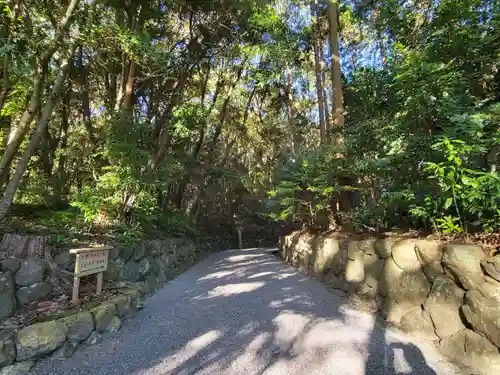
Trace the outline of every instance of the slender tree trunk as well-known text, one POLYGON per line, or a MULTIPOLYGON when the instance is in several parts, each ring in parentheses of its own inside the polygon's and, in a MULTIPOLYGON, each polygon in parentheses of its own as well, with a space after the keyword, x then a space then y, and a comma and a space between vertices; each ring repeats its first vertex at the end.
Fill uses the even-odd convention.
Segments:
MULTIPOLYGON (((3 150, 6 150, 7 148, 9 138, 9 134, 11 130, 10 127, 10 116, 9 118, 3 117, 0 116, 0 122, 3 129, 2 146, 3 150)), ((1 191, 4 185, 8 182, 9 178, 9 174, 10 170, 8 169, 7 169, 4 174, 0 175, 0 191, 1 191)))
POLYGON ((94 143, 94 131, 92 125, 90 105, 89 89, 88 84, 87 70, 83 62, 83 47, 80 45, 78 54, 79 64, 79 71, 78 73, 79 79, 81 106, 83 121, 87 130, 91 143, 94 143))
MULTIPOLYGON (((1 115, 2 110, 7 100, 7 98, 11 90, 12 86, 10 79, 9 70, 11 62, 11 57, 8 50, 13 38, 11 29, 13 24, 16 20, 19 12, 19 1, 16 1, 13 17, 15 20, 5 25, 5 29, 2 30, 1 37, 7 39, 6 47, 7 51, 5 54, 3 61, 2 76, 3 77, 2 88, 0 95, 0 125, 3 130, 3 137, 2 141, 3 150, 6 151, 8 146, 9 134, 11 130, 10 127, 10 117, 4 116, 1 115)), ((9 175, 9 171, 8 167, 4 174, 0 173, 0 190, 8 180, 9 175)))
POLYGON ((65 15, 59 24, 56 31, 52 41, 49 46, 41 56, 42 66, 50 60, 53 55, 60 47, 61 42, 70 24, 75 11, 77 7, 81 0, 71 0, 70 4, 69 4, 65 15))
POLYGON ((109 89, 107 93, 108 104, 110 109, 112 109, 116 106, 117 96, 117 76, 113 71, 111 74, 110 72, 109 85, 109 89))
MULTIPOLYGON (((333 100, 333 105, 332 112, 335 135, 334 143, 338 146, 342 146, 344 141, 343 134, 345 121, 344 112, 342 85, 341 64, 339 48, 339 22, 338 5, 336 0, 329 0, 327 13, 328 15, 330 40, 331 61, 333 100)), ((339 210, 346 212, 352 210, 351 198, 351 194, 349 190, 344 190, 340 192, 339 201, 339 210)), ((338 183, 342 186, 352 186, 354 182, 349 176, 339 176, 338 183)), ((344 223, 349 230, 350 223, 344 223)), ((338 157, 344 157, 340 153, 338 157)))
POLYGON ((37 148, 48 124, 55 104, 60 94, 73 61, 74 47, 71 51, 70 58, 62 63, 51 93, 43 109, 42 114, 38 123, 35 131, 23 155, 19 161, 13 174, 0 201, 0 221, 3 221, 9 211, 17 191, 21 183, 24 174, 28 165, 29 161, 37 148))
POLYGON ((61 42, 70 24, 75 10, 81 0, 71 0, 66 11, 65 15, 59 24, 51 41, 40 57, 34 74, 32 95, 28 107, 21 118, 17 127, 11 133, 7 147, 0 161, 0 181, 5 179, 11 165, 12 161, 18 150, 39 108, 40 102, 40 98, 44 85, 44 73, 43 69, 48 65, 49 61, 53 55, 60 47, 61 42))
POLYGON ((203 124, 202 126, 199 137, 188 158, 187 166, 185 169, 184 177, 180 180, 177 186, 175 199, 174 200, 175 206, 180 209, 182 205, 183 200, 185 191, 190 181, 198 160, 198 156, 202 148, 205 136, 205 127, 203 124))
POLYGON ((295 125, 295 111, 293 95, 293 81, 291 69, 287 69, 287 95, 289 110, 289 124, 292 136, 292 141, 293 145, 292 147, 294 155, 297 156, 300 151, 300 144, 296 126, 295 125))
POLYGON ((67 150, 69 123, 70 100, 71 92, 71 88, 69 88, 66 96, 63 101, 61 112, 61 123, 60 146, 60 154, 57 166, 54 185, 55 187, 55 193, 58 200, 62 202, 65 201, 69 190, 67 187, 66 168, 67 150))
MULTIPOLYGON (((4 58, 3 65, 3 85, 2 89, 0 93, 0 113, 1 113, 11 89, 11 84, 9 75, 10 59, 10 54, 6 52, 6 56, 4 58)), ((9 34, 9 38, 7 42, 7 47, 10 43, 11 37, 9 34)))
MULTIPOLYGON (((323 92, 323 98, 324 104, 323 106, 325 114, 326 137, 328 143, 329 137, 329 131, 332 127, 331 119, 330 117, 328 100, 327 83, 327 79, 325 69, 326 71, 326 62, 323 51, 323 47, 319 49, 320 55, 320 61, 322 74, 323 92)), ((322 45, 324 41, 320 40, 320 45, 322 45)))
POLYGON ((382 67, 385 68, 387 64, 387 59, 385 47, 383 39, 379 32, 378 34, 378 39, 380 52, 382 67))
POLYGON ((11 129, 7 146, 0 162, 0 180, 5 180, 13 160, 24 138, 30 127, 31 123, 37 114, 40 104, 40 99, 42 90, 44 83, 42 78, 43 74, 40 69, 36 74, 34 78, 33 91, 28 107, 23 114, 17 126, 11 129))
POLYGON ((122 111, 129 113, 133 108, 135 100, 134 99, 134 88, 135 80, 137 76, 138 68, 136 61, 131 61, 130 66, 128 72, 128 76, 125 85, 124 91, 122 111))
POLYGON ((313 0, 311 3, 311 13, 314 18, 314 23, 312 28, 313 32, 312 35, 314 51, 315 71, 316 83, 316 87, 318 106, 319 121, 320 133, 320 140, 321 144, 326 144, 326 130, 325 115, 323 93, 323 87, 321 66, 320 59, 320 46, 318 42, 318 30, 319 26, 317 18, 317 6, 316 1, 313 0))
POLYGON ((154 173, 163 159, 165 155, 171 140, 171 135, 168 126, 169 120, 174 107, 180 103, 184 90, 188 73, 188 68, 184 67, 180 73, 179 81, 170 103, 163 116, 165 124, 163 124, 158 136, 158 141, 152 156, 146 168, 146 173, 149 174, 154 173))
POLYGON ((345 121, 344 116, 344 111, 342 85, 341 64, 339 50, 338 25, 338 6, 335 0, 329 0, 328 7, 328 15, 330 39, 331 61, 332 78, 333 98, 333 105, 332 109, 333 123, 336 128, 335 130, 337 134, 335 140, 335 144, 340 145, 343 143, 343 136, 339 135, 342 131, 340 128, 344 126, 345 121))
POLYGON ((232 85, 230 86, 220 112, 220 117, 219 115, 220 120, 219 124, 215 130, 214 134, 210 143, 208 147, 208 154, 211 160, 212 159, 219 137, 222 132, 223 127, 225 122, 227 118, 227 114, 229 106, 234 90, 239 82, 242 76, 243 71, 246 64, 247 60, 243 61, 243 62, 238 70, 236 79, 232 85))
POLYGON ((211 66, 210 61, 206 64, 208 65, 207 69, 206 76, 204 83, 202 86, 202 88, 200 100, 202 105, 204 105, 205 101, 206 94, 208 89, 208 85, 210 77, 211 70, 211 66))

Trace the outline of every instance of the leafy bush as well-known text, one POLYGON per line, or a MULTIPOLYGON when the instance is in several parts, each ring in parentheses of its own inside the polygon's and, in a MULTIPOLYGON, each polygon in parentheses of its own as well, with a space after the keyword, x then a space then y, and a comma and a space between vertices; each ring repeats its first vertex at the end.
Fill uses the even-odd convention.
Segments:
POLYGON ((340 192, 350 188, 346 185, 341 185, 337 182, 342 178, 343 160, 336 157, 339 150, 333 149, 321 150, 304 155, 299 160, 286 166, 281 172, 276 187, 268 193, 270 200, 268 206, 271 212, 270 216, 276 220, 287 221, 301 221, 309 227, 326 228, 333 217, 332 206, 335 206, 335 199, 339 196, 340 192))
POLYGON ((421 215, 422 211, 426 217, 446 233, 466 231, 468 225, 479 227, 486 231, 494 231, 500 229, 500 174, 495 171, 486 172, 478 169, 470 169, 471 161, 475 147, 461 140, 445 137, 440 141, 434 144, 433 149, 438 150, 445 159, 438 162, 427 162, 426 169, 429 173, 432 180, 436 181, 439 188, 436 200, 438 205, 437 211, 429 212, 426 208, 414 209, 413 213, 421 215))

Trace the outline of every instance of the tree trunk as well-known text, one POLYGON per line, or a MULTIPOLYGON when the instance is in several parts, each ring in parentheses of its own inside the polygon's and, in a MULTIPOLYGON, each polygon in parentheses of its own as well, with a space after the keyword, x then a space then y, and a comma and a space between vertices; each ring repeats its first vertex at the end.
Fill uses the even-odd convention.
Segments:
POLYGON ((24 174, 30 160, 41 140, 49 121, 55 104, 61 92, 69 70, 73 62, 73 56, 74 50, 72 48, 70 58, 62 63, 51 93, 45 104, 40 120, 39 120, 35 131, 22 157, 19 161, 13 174, 0 201, 0 221, 3 221, 9 211, 17 191, 21 183, 24 174))
POLYGON ((238 70, 236 79, 232 85, 230 86, 226 97, 224 101, 221 109, 219 118, 220 120, 219 124, 215 130, 214 134, 208 147, 208 151, 209 159, 213 160, 214 151, 223 128, 225 121, 226 121, 229 104, 232 98, 233 92, 240 80, 245 66, 248 59, 245 59, 238 70))
POLYGON ((293 81, 291 69, 287 69, 287 97, 289 108, 289 123, 290 129, 292 136, 292 147, 294 155, 297 156, 300 151, 300 147, 299 138, 297 133, 297 129, 295 125, 295 112, 293 96, 293 81))
POLYGON ((57 198, 60 202, 66 201, 66 197, 69 191, 67 184, 66 171, 67 147, 68 139, 69 119, 70 103, 71 89, 69 89, 68 93, 64 99, 61 111, 61 123, 60 146, 60 154, 57 167, 54 184, 55 188, 55 194, 57 198))
POLYGON ((58 49, 71 21, 74 12, 81 0, 71 0, 65 15, 59 24, 50 44, 40 57, 34 77, 33 86, 33 92, 28 107, 21 118, 18 127, 14 129, 10 136, 8 145, 0 162, 0 180, 4 180, 9 171, 13 159, 26 134, 29 129, 30 125, 37 113, 40 103, 40 98, 44 85, 44 77, 43 67, 47 66, 52 56, 58 49))
POLYGON ((328 15, 330 39, 331 61, 332 78, 333 98, 333 105, 332 109, 333 123, 336 128, 335 130, 337 134, 335 138, 335 144, 340 146, 343 142, 343 136, 339 134, 343 131, 339 128, 343 127, 345 122, 344 115, 343 96, 342 87, 341 64, 339 50, 338 25, 338 6, 335 0, 330 0, 328 4, 328 15))
POLYGON ((315 71, 316 83, 316 87, 318 106, 319 121, 320 133, 320 140, 321 144, 326 144, 326 134, 325 113, 324 109, 323 88, 322 75, 320 59, 320 46, 318 42, 318 33, 319 25, 317 19, 317 8, 316 1, 313 0, 311 3, 311 13, 313 16, 314 23, 312 29, 313 30, 312 35, 314 51, 315 71))
POLYGON ((71 2, 68 6, 66 13, 64 17, 59 24, 56 31, 52 41, 49 46, 41 56, 42 66, 47 63, 53 55, 60 47, 61 42, 72 19, 73 14, 75 10, 80 2, 80 0, 71 0, 71 2))
MULTIPOLYGON (((342 86, 341 64, 339 48, 339 22, 338 5, 336 0, 329 0, 328 5, 328 14, 330 41, 333 99, 332 113, 335 136, 334 141, 336 146, 342 146, 344 141, 343 132, 343 128, 345 123, 342 86)), ((351 198, 351 194, 349 190, 344 190, 340 192, 339 201, 339 210, 346 212, 352 210, 351 198)), ((349 176, 341 177, 340 176, 338 181, 341 186, 352 186, 353 182, 349 176)), ((349 223, 344 223, 349 230, 349 223)), ((344 157, 340 153, 337 157, 344 157)))
POLYGON ((129 113, 132 111, 134 104, 134 85, 137 74, 138 69, 136 61, 131 61, 130 66, 128 72, 128 76, 125 84, 123 100, 122 113, 129 113))
POLYGON ((171 136, 168 127, 169 120, 174 107, 180 103, 183 93, 186 81, 187 80, 188 68, 184 67, 180 73, 179 81, 171 101, 162 118, 166 124, 162 124, 161 131, 159 132, 157 144, 150 160, 146 168, 146 174, 153 174, 164 157, 171 140, 171 136))
POLYGON ((78 73, 79 79, 81 106, 83 121, 87 130, 89 137, 90 141, 94 144, 94 134, 91 117, 90 102, 88 82, 87 71, 84 65, 83 60, 83 48, 81 45, 79 48, 79 71, 78 73))
MULTIPOLYGON (((10 56, 8 52, 4 58, 3 71, 3 87, 1 92, 0 93, 0 113, 1 113, 4 105, 10 92, 11 88, 11 84, 9 76, 10 56)), ((7 42, 7 47, 10 43, 10 37, 9 35, 9 39, 7 42)))
MULTIPOLYGON (((320 57, 320 61, 322 74, 323 92, 323 98, 324 104, 323 106, 325 114, 326 137, 328 143, 329 137, 329 131, 332 127, 330 115, 329 110, 327 86, 327 79, 325 71, 326 63, 322 47, 319 49, 320 57)), ((320 39, 320 46, 324 42, 320 39)))
POLYGON ((11 129, 11 133, 9 136, 8 144, 0 161, 0 180, 5 180, 7 175, 8 175, 11 164, 30 126, 38 111, 40 104, 40 100, 42 89, 44 85, 42 77, 42 72, 38 71, 34 78, 33 91, 28 107, 23 114, 17 127, 11 129))

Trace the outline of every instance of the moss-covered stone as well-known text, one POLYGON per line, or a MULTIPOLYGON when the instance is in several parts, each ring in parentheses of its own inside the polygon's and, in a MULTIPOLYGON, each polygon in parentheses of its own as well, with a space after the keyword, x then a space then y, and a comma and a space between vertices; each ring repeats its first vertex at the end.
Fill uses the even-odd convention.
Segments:
POLYGON ((125 281, 137 282, 141 279, 140 267, 138 263, 133 261, 128 261, 120 271, 119 279, 125 281))
POLYGON ((136 311, 142 309, 144 305, 144 297, 143 297, 146 293, 146 289, 145 285, 137 283, 134 287, 124 291, 123 293, 126 295, 130 296, 131 300, 131 310, 128 315, 129 316, 134 315, 136 311))
POLYGON ((64 324, 58 321, 49 321, 51 322, 37 323, 22 329, 18 332, 16 343, 16 357, 17 361, 24 361, 30 359, 37 358, 41 356, 52 352, 62 346, 66 340, 68 329, 64 324))
POLYGON ((142 243, 141 243, 134 249, 133 254, 131 259, 134 261, 138 261, 145 257, 146 255, 146 248, 144 244, 142 243))
POLYGON ((52 354, 52 357, 58 359, 66 359, 72 357, 75 352, 78 346, 77 342, 71 341, 66 341, 63 345, 52 354))
POLYGON ((11 272, 0 272, 0 320, 1 320, 9 316, 15 311, 17 304, 15 297, 15 289, 13 280, 11 272))
POLYGON ((121 327, 123 323, 121 319, 119 317, 115 316, 113 316, 111 322, 108 326, 106 330, 107 332, 112 333, 117 332, 121 327))
POLYGON ((133 245, 130 245, 123 247, 120 253, 120 258, 125 262, 126 262, 131 259, 134 254, 134 251, 137 245, 137 244, 133 245))
POLYGON ((95 345, 101 342, 102 342, 103 338, 102 335, 95 331, 93 331, 89 337, 85 341, 85 345, 92 346, 90 345, 95 345))
POLYGON ((111 323, 114 315, 116 315, 116 308, 114 304, 109 302, 106 302, 90 310, 93 317, 94 324, 96 332, 102 333, 106 331, 111 323))
POLYGON ((117 313, 120 318, 122 318, 126 316, 130 313, 131 307, 131 296, 129 295, 124 294, 124 295, 117 296, 110 300, 109 302, 113 303, 115 305, 117 313))
POLYGON ((104 273, 104 277, 108 280, 116 281, 120 279, 120 275, 125 264, 121 258, 116 258, 116 259, 109 261, 107 270, 104 273))
POLYGON ((94 329, 94 324, 92 314, 88 311, 83 311, 76 314, 67 317, 61 320, 62 323, 65 324, 68 329, 68 333, 67 336, 70 341, 79 342, 86 340, 94 329))
POLYGON ((148 258, 144 258, 139 261, 139 272, 141 276, 141 279, 151 274, 151 264, 148 258))
POLYGON ((30 361, 25 361, 23 362, 18 362, 0 369, 0 375, 24 375, 28 373, 34 365, 34 362, 30 361))
POLYGON ((163 249, 162 242, 159 240, 151 240, 153 241, 149 241, 146 245, 147 253, 147 255, 152 256, 158 256, 162 254, 163 249))
POLYGON ((16 293, 17 301, 22 305, 27 305, 46 297, 52 292, 52 287, 48 282, 42 281, 43 282, 36 283, 29 286, 19 288, 16 293))
POLYGON ((15 336, 13 331, 9 330, 0 330, 0 367, 9 365, 13 363, 16 357, 15 344, 15 336))
POLYGON ((41 282, 43 278, 45 270, 45 262, 43 259, 35 258, 29 258, 24 260, 23 260, 18 271, 16 273, 14 278, 16 285, 23 286, 29 286, 33 284, 41 282))

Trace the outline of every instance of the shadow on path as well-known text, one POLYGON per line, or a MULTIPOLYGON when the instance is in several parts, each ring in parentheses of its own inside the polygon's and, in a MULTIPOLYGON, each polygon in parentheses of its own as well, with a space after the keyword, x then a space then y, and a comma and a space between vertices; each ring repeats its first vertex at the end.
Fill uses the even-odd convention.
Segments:
POLYGON ((414 374, 429 375, 446 374, 434 371, 432 363, 442 359, 433 352, 426 360, 420 348, 422 344, 415 345, 404 336, 385 329, 372 316, 349 309, 340 296, 327 291, 321 284, 304 276, 263 249, 246 249, 214 254, 168 284, 148 301, 145 307, 134 320, 127 322, 119 332, 107 338, 102 344, 81 350, 67 361, 45 360, 35 367, 34 374, 99 374, 224 375, 228 374, 257 375, 332 374, 373 375, 414 374))

